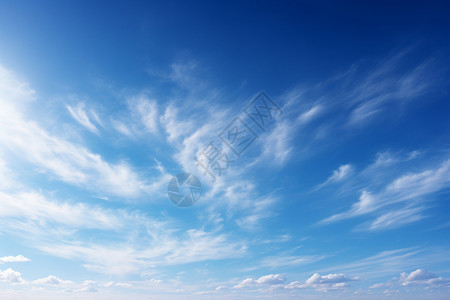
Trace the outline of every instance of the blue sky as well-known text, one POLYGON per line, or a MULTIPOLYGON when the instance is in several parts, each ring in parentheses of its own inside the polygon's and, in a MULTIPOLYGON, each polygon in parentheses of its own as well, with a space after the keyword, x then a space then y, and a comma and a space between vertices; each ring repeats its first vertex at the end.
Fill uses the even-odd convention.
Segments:
POLYGON ((139 2, 99 1, 0 1, 0 299, 403 299, 448 299, 450 284, 450 105, 449 98, 450 6, 443 1, 352 2, 310 1, 195 1, 139 2), (195 175, 202 184, 202 195, 195 205, 182 209, 168 200, 167 187, 173 176, 183 172, 195 175), (250 141, 238 156, 225 142, 231 131, 245 123, 250 141), (207 162, 212 150, 220 150, 221 163, 228 161, 227 169, 218 174, 213 164, 207 165, 215 180, 197 162, 207 162), (259 105, 260 115, 253 114, 256 102, 271 106, 269 112, 259 105), (257 127, 258 120, 265 120, 264 127, 257 127))

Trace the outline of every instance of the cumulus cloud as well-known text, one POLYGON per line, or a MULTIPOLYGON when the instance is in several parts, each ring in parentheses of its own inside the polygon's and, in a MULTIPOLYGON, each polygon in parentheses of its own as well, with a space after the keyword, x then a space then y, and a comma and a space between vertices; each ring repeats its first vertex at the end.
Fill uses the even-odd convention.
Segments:
POLYGON ((411 286, 419 286, 423 287, 427 289, 434 289, 443 288, 445 289, 450 288, 450 278, 444 278, 437 275, 427 270, 421 268, 409 273, 402 272, 399 277, 395 277, 384 283, 379 283, 375 284, 370 287, 371 289, 384 288, 386 287, 394 289, 398 289, 405 288, 411 286))
POLYGON ((315 273, 302 284, 299 284, 295 282, 290 284, 288 287, 293 288, 293 287, 300 288, 313 288, 316 290, 320 291, 337 290, 342 289, 348 287, 350 282, 358 280, 360 279, 357 277, 351 277, 341 273, 334 274, 322 275, 315 273))
POLYGON ((400 280, 399 278, 400 283, 404 286, 413 285, 425 285, 431 287, 450 287, 450 279, 446 278, 439 277, 435 274, 428 271, 424 269, 418 269, 408 274, 404 272, 400 274, 400 280))
POLYGON ((285 282, 286 278, 284 275, 278 274, 271 274, 263 276, 262 276, 255 280, 256 279, 248 278, 243 280, 238 284, 233 287, 238 289, 243 288, 250 287, 260 285, 272 285, 281 284, 285 282))
POLYGON ((16 284, 25 283, 25 280, 22 279, 21 274, 21 273, 10 268, 9 268, 4 271, 0 270, 0 281, 10 282, 11 283, 16 284))
POLYGON ((18 255, 16 256, 10 256, 0 257, 0 264, 2 263, 19 262, 27 262, 31 261, 30 259, 25 257, 22 255, 18 255))
POLYGON ((295 281, 285 284, 286 280, 286 276, 279 274, 271 274, 260 277, 258 279, 246 278, 233 287, 234 289, 251 288, 253 287, 275 289, 273 288, 290 289, 295 289, 312 288, 318 291, 340 290, 348 287, 350 282, 358 280, 360 279, 357 277, 351 277, 344 274, 334 274, 322 275, 315 273, 304 282, 295 281))
POLYGON ((111 286, 120 287, 129 287, 133 286, 129 283, 121 282, 109 282, 103 285, 106 287, 113 287, 111 286))
POLYGON ((67 280, 63 280, 53 275, 51 275, 44 278, 38 279, 33 281, 32 283, 40 285, 60 285, 71 284, 74 282, 67 280))

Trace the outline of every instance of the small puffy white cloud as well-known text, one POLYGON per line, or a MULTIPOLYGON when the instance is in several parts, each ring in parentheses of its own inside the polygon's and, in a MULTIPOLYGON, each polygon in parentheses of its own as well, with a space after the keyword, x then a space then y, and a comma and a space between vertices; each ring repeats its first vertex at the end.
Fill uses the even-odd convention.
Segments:
POLYGON ((77 290, 74 291, 77 292, 82 292, 95 293, 99 291, 94 287, 92 286, 88 286, 77 290))
POLYGON ((424 269, 418 269, 409 273, 404 272, 400 274, 400 277, 395 277, 384 283, 378 283, 371 286, 370 289, 383 288, 387 287, 390 288, 403 288, 411 286, 421 286, 427 289, 432 289, 443 288, 445 289, 450 288, 450 278, 446 278, 440 277, 435 274, 424 269))
POLYGON ((260 285, 274 285, 281 284, 285 282, 286 278, 284 275, 278 274, 270 274, 268 275, 262 276, 255 280, 255 279, 251 278, 247 278, 243 280, 238 284, 233 287, 235 288, 243 288, 255 286, 260 285))
POLYGON ((263 276, 257 279, 250 278, 246 278, 232 288, 238 289, 255 287, 260 288, 267 287, 270 289, 276 288, 293 289, 313 288, 318 291, 338 290, 348 287, 350 282, 358 280, 358 277, 351 277, 344 274, 334 274, 322 275, 315 273, 303 283, 298 281, 294 281, 288 284, 285 284, 286 280, 286 276, 279 274, 271 274, 263 276))
MULTIPOLYGON (((108 282, 103 285, 103 286, 108 287, 131 287, 132 285, 128 283, 122 282, 116 282, 110 281, 112 282, 108 282)), ((150 281, 154 282, 155 280, 153 279, 150 281)))
POLYGON ((418 269, 408 274, 404 272, 400 274, 400 280, 399 278, 400 283, 404 286, 411 285, 426 285, 430 287, 450 287, 450 279, 446 278, 439 277, 435 274, 428 271, 424 269, 418 269))
POLYGON ((333 284, 347 282, 355 280, 357 280, 357 278, 352 278, 347 276, 343 274, 337 274, 319 275, 318 273, 314 273, 305 283, 308 285, 323 284, 333 284))
POLYGON ((131 287, 132 285, 128 283, 118 282, 114 284, 114 286, 121 287, 131 287))
POLYGON ((96 285, 96 282, 91 280, 85 280, 83 283, 83 285, 88 286, 96 285))
POLYGON ((322 275, 315 273, 302 284, 297 282, 293 282, 286 286, 286 288, 313 288, 318 291, 339 290, 349 286, 349 282, 358 280, 358 277, 351 277, 341 273, 335 274, 322 275))
POLYGON ((25 257, 22 255, 19 255, 15 256, 10 256, 0 257, 0 264, 14 262, 27 262, 31 261, 30 259, 25 257))
POLYGON ((50 275, 50 276, 43 278, 35 280, 32 283, 40 285, 59 285, 70 284, 74 283, 72 281, 64 280, 61 279, 53 275, 50 275))
POLYGON ((256 283, 259 284, 276 284, 283 283, 286 279, 284 275, 278 274, 270 274, 261 277, 256 280, 256 283))
POLYGON ((11 283, 16 284, 21 283, 25 283, 25 282, 21 277, 21 273, 10 268, 9 268, 4 271, 0 270, 0 281, 10 282, 11 283))

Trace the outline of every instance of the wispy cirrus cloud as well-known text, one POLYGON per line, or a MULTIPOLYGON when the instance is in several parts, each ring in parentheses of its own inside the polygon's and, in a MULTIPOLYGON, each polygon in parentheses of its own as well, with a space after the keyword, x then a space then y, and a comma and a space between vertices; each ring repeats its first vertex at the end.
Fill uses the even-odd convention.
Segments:
MULTIPOLYGON (((23 159, 36 166, 43 172, 47 172, 61 180, 67 183, 83 187, 89 190, 101 190, 114 196, 138 197, 148 193, 155 186, 134 170, 132 166, 124 161, 113 163, 108 162, 100 155, 89 150, 86 146, 72 142, 62 137, 54 135, 34 121, 30 121, 24 114, 20 107, 23 103, 27 102, 34 93, 27 84, 19 82, 14 78, 5 78, 18 86, 14 89, 0 87, 0 126, 0 139, 3 151, 9 151, 11 156, 18 155, 23 159), (18 101, 12 101, 13 97, 23 97, 18 101), (13 96, 9 95, 14 92, 13 96)), ((1 76, 15 76, 11 73, 3 72, 1 76)), ((79 106, 78 110, 83 110, 83 106, 79 106)))
POLYGON ((345 165, 341 165, 338 169, 333 171, 331 176, 324 182, 323 183, 318 185, 315 189, 317 190, 331 183, 334 183, 339 182, 347 178, 353 173, 353 169, 352 165, 348 164, 343 164, 345 165))
POLYGON ((359 259, 349 261, 320 269, 318 272, 339 272, 355 274, 366 279, 377 278, 392 274, 397 274, 405 270, 418 267, 416 266, 437 266, 449 261, 448 254, 450 253, 448 248, 425 248, 416 246, 418 247, 401 248, 397 249, 380 251, 373 255, 359 259))
POLYGON ((88 111, 85 108, 86 106, 84 102, 81 102, 73 106, 67 105, 66 107, 72 117, 80 124, 85 127, 92 132, 99 135, 99 131, 95 124, 90 120, 93 119, 97 124, 102 125, 101 121, 96 112, 92 110, 88 111))
MULTIPOLYGON (((369 214, 380 214, 377 218, 367 226, 361 226, 360 229, 365 227, 369 230, 376 230, 394 228, 423 219, 426 216, 422 214, 426 207, 423 204, 425 196, 444 190, 450 186, 450 160, 444 160, 438 166, 413 173, 407 173, 399 176, 386 184, 379 192, 375 193, 365 190, 362 191, 357 202, 353 203, 350 209, 344 212, 333 215, 319 222, 324 224, 369 214)), ((381 162, 381 157, 378 157, 377 161, 371 166, 360 173, 364 174, 370 171, 371 175, 376 169, 376 165, 384 164, 387 161, 381 162)), ((373 176, 376 180, 377 175, 373 176)))
POLYGON ((37 247, 46 253, 65 258, 83 262, 83 266, 89 270, 104 274, 118 275, 123 276, 131 274, 139 274, 145 270, 151 269, 160 266, 181 265, 194 262, 209 261, 236 258, 240 257, 245 254, 247 248, 245 244, 237 242, 231 242, 228 238, 226 234, 217 234, 194 229, 186 231, 183 235, 170 234, 162 232, 157 233, 153 233, 154 237, 142 235, 137 239, 152 241, 150 245, 145 246, 137 240, 130 244, 130 241, 117 243, 109 245, 86 243, 79 245, 75 245, 71 243, 53 243, 50 245, 41 245, 37 247))

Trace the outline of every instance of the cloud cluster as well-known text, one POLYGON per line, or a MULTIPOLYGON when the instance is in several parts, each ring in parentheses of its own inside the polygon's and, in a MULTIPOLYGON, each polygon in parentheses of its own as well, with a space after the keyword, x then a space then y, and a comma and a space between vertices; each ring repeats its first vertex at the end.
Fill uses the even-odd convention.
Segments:
POLYGON ((311 288, 316 290, 325 292, 331 290, 340 290, 348 287, 350 282, 359 280, 359 277, 351 277, 344 274, 332 274, 322 275, 315 273, 303 283, 296 281, 285 284, 286 280, 286 276, 279 274, 271 274, 259 277, 258 279, 246 278, 232 288, 234 289, 251 288, 260 288, 264 290, 268 288, 272 289, 276 288, 281 289, 296 289, 311 288))

